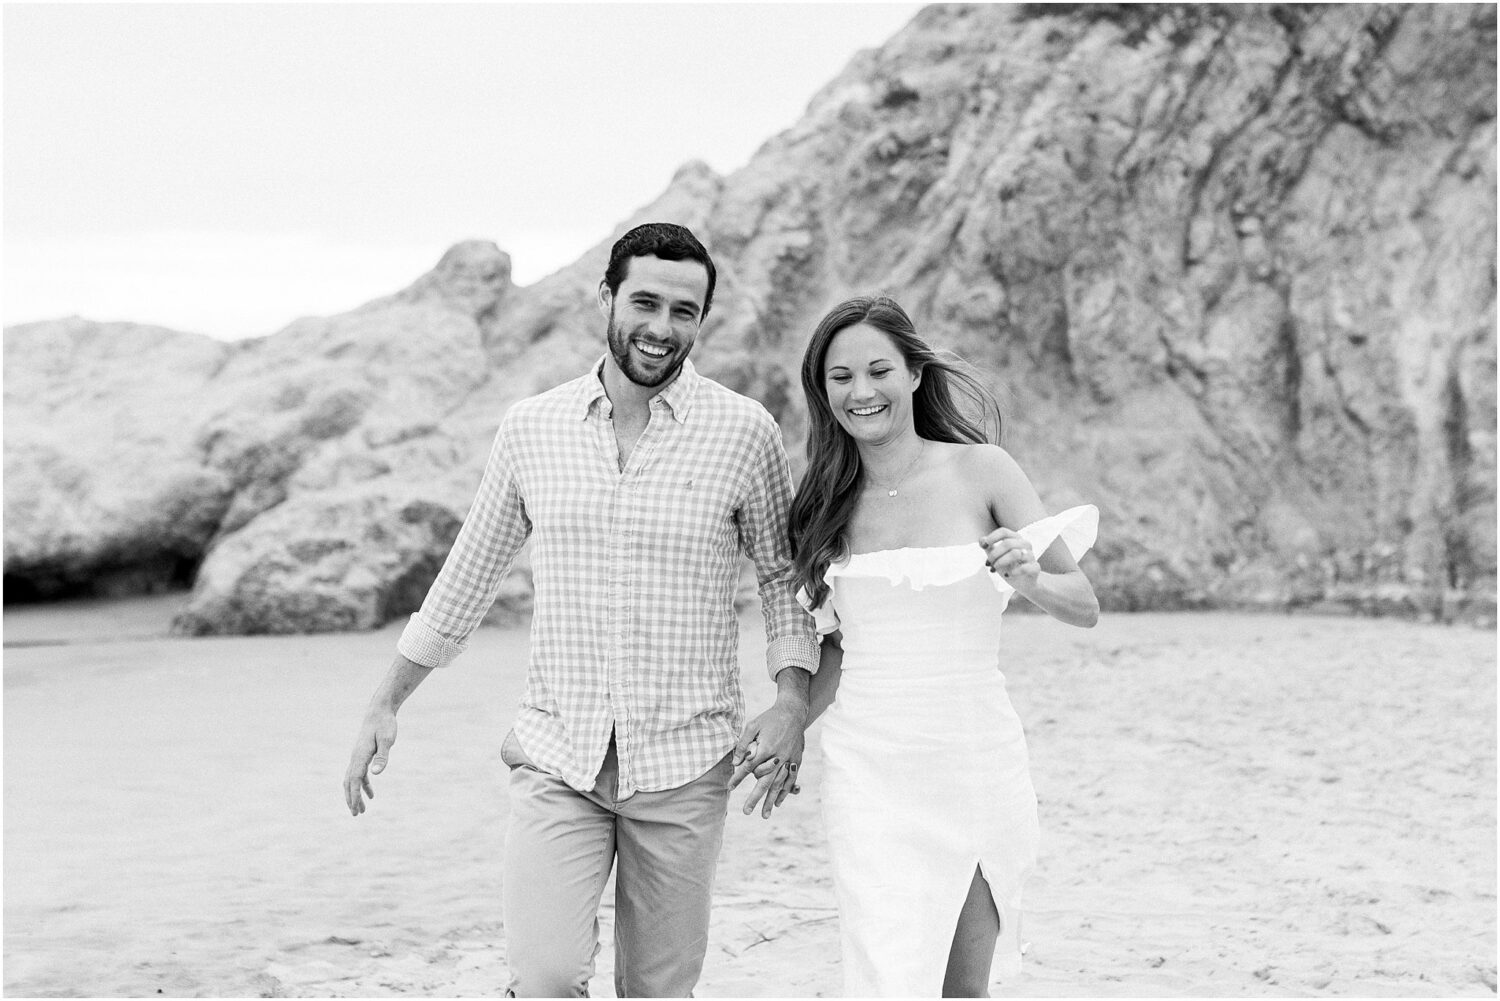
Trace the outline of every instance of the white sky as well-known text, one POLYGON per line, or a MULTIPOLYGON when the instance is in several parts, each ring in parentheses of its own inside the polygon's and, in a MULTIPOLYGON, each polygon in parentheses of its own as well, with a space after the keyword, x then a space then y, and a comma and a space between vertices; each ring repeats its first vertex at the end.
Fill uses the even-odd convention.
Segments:
POLYGON ((744 165, 760 144, 799 119, 811 97, 861 49, 881 44, 911 19, 920 3, 786 4, 6 4, 3 11, 4 324, 71 315, 159 324, 229 338, 270 333, 300 315, 337 313, 407 285, 461 238, 491 238, 512 255, 515 281, 527 285, 573 260, 664 189, 677 167, 695 157, 726 174, 744 165))

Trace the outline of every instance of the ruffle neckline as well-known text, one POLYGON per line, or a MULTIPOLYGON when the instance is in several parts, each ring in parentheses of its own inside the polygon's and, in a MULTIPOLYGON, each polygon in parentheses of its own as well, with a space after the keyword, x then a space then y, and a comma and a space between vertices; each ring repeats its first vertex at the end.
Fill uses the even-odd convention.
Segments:
MULTIPOLYGON (((836 630, 839 624, 833 601, 837 578, 883 578, 893 586, 906 585, 915 590, 951 585, 988 569, 983 550, 975 542, 937 547, 909 547, 854 554, 829 566, 824 578, 830 590, 822 605, 812 608, 806 588, 798 590, 797 599, 813 616, 820 636, 836 630)), ((1075 506, 1017 530, 1039 555, 1060 537, 1076 561, 1092 547, 1097 537, 1099 512, 1092 504, 1075 506)), ((1015 589, 998 574, 989 574, 990 580, 998 593, 1009 596, 1015 589)))
POLYGON ((831 581, 838 577, 886 578, 893 587, 905 583, 917 590, 955 583, 986 567, 984 550, 975 542, 939 547, 906 547, 851 555, 841 562, 830 565, 824 580, 831 581))

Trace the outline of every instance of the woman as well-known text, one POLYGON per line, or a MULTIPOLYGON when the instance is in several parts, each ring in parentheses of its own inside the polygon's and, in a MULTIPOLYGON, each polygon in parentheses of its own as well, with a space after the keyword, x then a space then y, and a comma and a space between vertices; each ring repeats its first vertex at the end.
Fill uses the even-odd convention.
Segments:
POLYGON ((1098 510, 1080 506, 1049 519, 1028 477, 998 444, 999 414, 993 398, 959 361, 930 349, 896 301, 883 297, 851 299, 834 308, 817 327, 803 361, 802 380, 811 419, 807 469, 790 513, 796 570, 822 639, 821 665, 811 684, 810 719, 825 711, 823 804, 841 923, 846 995, 985 996, 998 941, 1005 971, 1019 967, 1018 917, 1022 882, 1036 856, 1037 816, 1024 736, 998 669, 1001 613, 1016 592, 1065 623, 1089 628, 1098 618, 1098 601, 1075 561, 1093 542, 1098 510))

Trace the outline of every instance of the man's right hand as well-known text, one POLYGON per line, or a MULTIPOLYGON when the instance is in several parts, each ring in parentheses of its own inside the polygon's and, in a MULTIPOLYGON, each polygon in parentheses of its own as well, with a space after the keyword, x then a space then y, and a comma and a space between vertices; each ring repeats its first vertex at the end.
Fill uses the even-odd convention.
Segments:
POLYGON ((368 775, 381 773, 387 765, 390 750, 396 738, 397 729, 395 712, 390 710, 373 710, 366 716, 354 745, 344 781, 345 801, 353 816, 363 813, 365 809, 362 793, 373 799, 375 795, 368 775))

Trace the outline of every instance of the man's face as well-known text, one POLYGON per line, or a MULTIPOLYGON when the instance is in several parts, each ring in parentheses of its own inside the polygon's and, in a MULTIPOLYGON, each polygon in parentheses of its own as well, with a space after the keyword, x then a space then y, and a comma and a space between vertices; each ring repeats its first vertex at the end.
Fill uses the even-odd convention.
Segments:
POLYGON ((632 383, 650 389, 670 383, 689 355, 701 323, 708 278, 705 266, 694 260, 669 261, 652 256, 633 257, 616 293, 612 295, 604 284, 600 285, 599 303, 608 320, 607 340, 612 360, 632 383))

